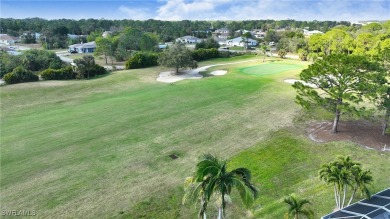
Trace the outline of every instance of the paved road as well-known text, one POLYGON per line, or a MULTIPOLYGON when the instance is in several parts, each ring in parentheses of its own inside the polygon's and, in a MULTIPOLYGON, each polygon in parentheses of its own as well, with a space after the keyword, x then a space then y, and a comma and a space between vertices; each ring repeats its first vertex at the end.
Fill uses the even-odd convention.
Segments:
POLYGON ((64 57, 69 55, 70 54, 66 51, 59 51, 55 53, 57 54, 56 55, 63 61, 68 63, 72 63, 73 61, 74 60, 68 57, 64 57))

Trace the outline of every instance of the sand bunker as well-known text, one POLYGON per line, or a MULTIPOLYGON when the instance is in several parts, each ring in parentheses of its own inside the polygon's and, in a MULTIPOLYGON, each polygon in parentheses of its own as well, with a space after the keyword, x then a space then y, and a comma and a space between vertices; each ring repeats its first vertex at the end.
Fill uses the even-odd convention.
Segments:
POLYGON ((157 77, 157 81, 168 83, 172 83, 186 79, 201 79, 203 76, 198 73, 198 71, 190 70, 185 70, 180 72, 178 73, 180 74, 175 74, 174 71, 170 71, 162 72, 160 73, 158 79, 157 77))
POLYGON ((284 82, 291 84, 293 84, 298 81, 299 82, 300 82, 305 85, 313 88, 317 88, 317 86, 313 84, 309 83, 307 83, 301 80, 291 79, 285 79, 284 82))
MULTIPOLYGON (((196 69, 186 70, 180 71, 177 75, 172 71, 161 72, 158 77, 157 81, 168 83, 172 83, 186 79, 200 79, 204 77, 198 73, 206 70, 211 67, 225 65, 235 64, 247 62, 252 62, 257 60, 247 60, 245 61, 236 62, 230 63, 219 64, 204 66, 196 69)), ((223 75, 227 73, 226 71, 221 70, 217 70, 210 73, 212 75, 223 75)))
POLYGON ((220 76, 224 75, 228 72, 224 70, 218 70, 210 72, 210 75, 219 76, 220 76))

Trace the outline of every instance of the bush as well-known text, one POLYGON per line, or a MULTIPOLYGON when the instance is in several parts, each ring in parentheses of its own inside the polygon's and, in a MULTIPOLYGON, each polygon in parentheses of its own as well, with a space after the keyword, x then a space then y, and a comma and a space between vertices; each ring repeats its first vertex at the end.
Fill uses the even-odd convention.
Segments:
POLYGON ((194 60, 199 61, 215 58, 217 58, 219 57, 219 53, 217 49, 213 48, 211 49, 199 49, 192 51, 192 56, 194 60))
POLYGON ((39 79, 39 77, 31 71, 29 70, 24 69, 21 67, 16 67, 12 72, 5 75, 4 74, 3 80, 8 84, 13 84, 27 82, 38 81, 39 79))
POLYGON ((278 52, 279 57, 281 58, 285 58, 285 57, 287 53, 285 49, 279 49, 278 52))
POLYGON ((308 54, 307 50, 301 49, 299 49, 298 52, 299 58, 303 61, 307 61, 308 55, 308 54))
POLYGON ((105 68, 99 65, 95 64, 95 61, 93 56, 89 55, 86 55, 82 57, 84 58, 76 59, 74 60, 74 64, 75 63, 77 67, 76 74, 76 78, 80 79, 85 78, 89 78, 98 75, 106 74, 107 72, 105 68))
POLYGON ((53 52, 49 51, 32 49, 33 50, 29 50, 25 51, 21 54, 21 58, 22 62, 19 64, 22 66, 26 69, 33 71, 41 71, 48 68, 57 69, 64 67, 63 63, 59 57, 53 52))
POLYGON ((102 75, 107 73, 107 70, 103 67, 99 65, 96 64, 92 66, 89 70, 89 72, 90 70, 89 75, 93 77, 93 76, 102 75))
POLYGON ((40 76, 45 80, 65 80, 74 79, 76 78, 76 74, 72 69, 72 67, 68 66, 69 67, 58 69, 52 69, 50 68, 45 70, 40 73, 40 76))
POLYGON ((245 55, 245 53, 243 52, 235 52, 223 51, 219 51, 219 56, 217 57, 222 58, 228 58, 232 57, 245 55))
POLYGON ((157 66, 158 64, 158 54, 154 53, 150 53, 138 52, 125 63, 126 70, 127 69, 132 69, 143 68, 153 66, 157 66))
POLYGON ((20 66, 20 63, 22 63, 22 60, 20 55, 12 55, 5 51, 1 50, 0 51, 0 77, 2 77, 6 74, 12 72, 16 67, 20 66))

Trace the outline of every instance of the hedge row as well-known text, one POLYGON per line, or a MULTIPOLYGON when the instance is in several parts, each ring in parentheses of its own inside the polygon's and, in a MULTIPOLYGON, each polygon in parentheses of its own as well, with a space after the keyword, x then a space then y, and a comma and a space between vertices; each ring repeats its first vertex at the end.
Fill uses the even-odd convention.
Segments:
POLYGON ((39 79, 39 77, 31 71, 29 70, 27 70, 21 67, 17 67, 11 72, 4 75, 3 80, 8 84, 13 84, 27 82, 38 81, 39 79))
POLYGON ((215 58, 218 58, 219 56, 219 54, 218 49, 214 48, 210 49, 206 49, 200 48, 202 49, 199 49, 192 51, 192 56, 194 60, 199 61, 215 58))
POLYGON ((125 65, 126 69, 133 69, 149 67, 153 66, 157 66, 158 64, 157 60, 158 60, 159 55, 155 53, 148 53, 140 52, 138 53, 137 53, 126 62, 125 65))
POLYGON ((69 66, 64 68, 58 69, 52 69, 50 68, 45 70, 40 73, 40 76, 45 80, 64 80, 75 79, 77 74, 73 71, 72 67, 69 66))

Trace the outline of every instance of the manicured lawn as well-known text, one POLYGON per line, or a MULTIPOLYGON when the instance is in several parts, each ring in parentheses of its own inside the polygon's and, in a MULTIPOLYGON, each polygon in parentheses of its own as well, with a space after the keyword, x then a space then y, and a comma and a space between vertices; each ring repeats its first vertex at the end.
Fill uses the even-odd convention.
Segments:
MULTIPOLYGON (((288 131, 276 131, 291 126, 300 115, 300 108, 294 102, 295 93, 289 84, 284 83, 283 79, 296 76, 302 68, 289 69, 277 74, 255 77, 241 73, 241 69, 261 64, 261 58, 256 57, 253 62, 214 67, 213 69, 229 70, 226 76, 184 81, 172 84, 159 83, 155 80, 160 72, 167 69, 159 67, 138 70, 120 71, 96 79, 77 81, 45 81, 0 87, 1 107, 1 194, 2 208, 34 210, 42 218, 190 218, 195 218, 194 205, 182 206, 181 201, 183 193, 182 186, 184 179, 192 173, 198 157, 205 152, 231 159, 231 167, 242 166, 252 169, 255 181, 261 189, 261 198, 257 201, 253 213, 267 218, 282 215, 279 200, 281 196, 301 188, 309 188, 301 192, 309 198, 321 200, 332 196, 332 192, 315 178, 318 165, 323 161, 332 159, 335 154, 347 152, 359 155, 356 159, 364 163, 374 160, 369 167, 378 167, 385 175, 375 175, 379 182, 374 189, 384 186, 389 174, 382 162, 389 161, 389 156, 361 149, 355 150, 355 146, 348 144, 330 144, 323 146, 312 143, 301 137, 295 137, 288 131), (169 155, 175 153, 179 159, 172 160, 169 155)), ((200 66, 216 63, 231 62, 250 59, 254 56, 243 56, 230 59, 220 59, 199 63, 200 66)), ((235 198, 236 205, 230 207, 229 218, 237 218, 246 214, 235 198)), ((327 212, 333 203, 332 199, 323 203, 320 212, 327 212)), ((305 65, 294 61, 282 61, 286 64, 305 65)), ((210 210, 212 215, 216 206, 212 203, 210 210)))
POLYGON ((240 68, 240 71, 245 74, 259 76, 269 75, 276 74, 286 71, 300 69, 303 67, 301 65, 293 64, 281 63, 277 62, 273 62, 271 63, 267 63, 259 65, 248 67, 240 68))

